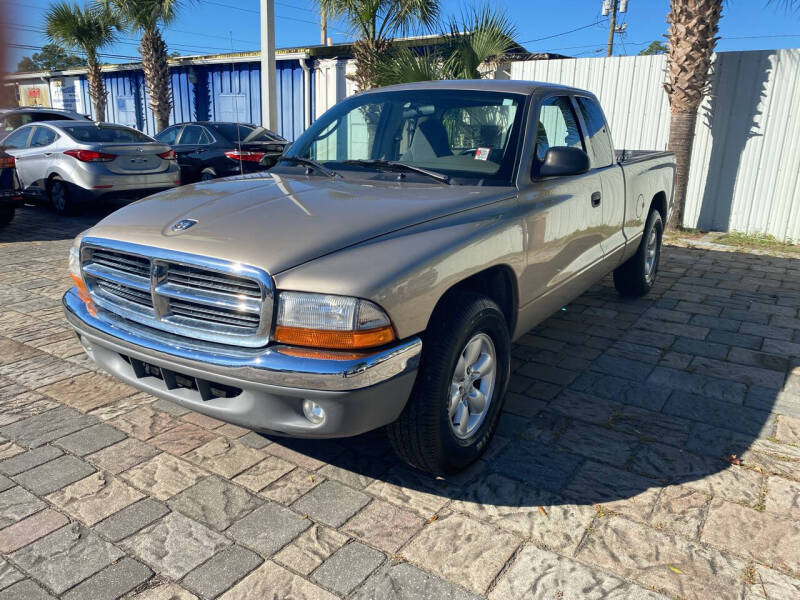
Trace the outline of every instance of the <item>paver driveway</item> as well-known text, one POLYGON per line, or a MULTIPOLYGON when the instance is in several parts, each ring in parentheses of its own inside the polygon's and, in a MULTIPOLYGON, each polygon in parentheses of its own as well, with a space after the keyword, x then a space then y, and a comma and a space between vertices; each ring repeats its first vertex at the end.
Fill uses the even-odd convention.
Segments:
POLYGON ((607 279, 515 344, 512 383, 497 437, 483 461, 453 480, 435 480, 398 465, 380 432, 341 442, 274 441, 146 396, 93 370, 62 319, 59 298, 68 284, 66 258, 71 236, 100 216, 62 220, 42 210, 28 208, 0 236, 0 592, 0 598, 109 598, 127 595, 149 599, 204 597, 321 599, 334 597, 462 599, 565 598, 800 598, 800 261, 675 247, 665 248, 660 283, 645 300, 621 301, 607 279))

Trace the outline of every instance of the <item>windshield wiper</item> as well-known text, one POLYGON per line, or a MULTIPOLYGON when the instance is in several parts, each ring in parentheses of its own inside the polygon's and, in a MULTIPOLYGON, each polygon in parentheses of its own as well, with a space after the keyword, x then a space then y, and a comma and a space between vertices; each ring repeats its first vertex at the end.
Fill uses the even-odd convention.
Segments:
POLYGON ((380 159, 352 159, 343 161, 344 164, 364 166, 370 166, 378 168, 383 168, 402 171, 407 171, 425 175, 443 183, 450 184, 450 177, 445 174, 424 168, 397 161, 393 161, 380 159))
POLYGON ((339 173, 327 167, 312 159, 298 156, 281 156, 278 162, 289 162, 306 166, 316 170, 325 175, 332 178, 339 177, 343 177, 339 173))

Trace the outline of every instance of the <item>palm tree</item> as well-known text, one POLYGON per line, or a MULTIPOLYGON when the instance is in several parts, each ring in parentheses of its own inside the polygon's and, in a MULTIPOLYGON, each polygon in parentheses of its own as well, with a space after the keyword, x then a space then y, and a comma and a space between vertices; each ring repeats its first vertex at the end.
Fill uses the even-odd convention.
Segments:
POLYGON ((85 54, 87 61, 89 90, 96 118, 99 122, 105 120, 106 92, 102 79, 98 55, 100 49, 113 43, 115 36, 116 19, 107 9, 97 6, 88 6, 83 8, 76 4, 62 2, 50 6, 45 17, 45 32, 49 40, 55 44, 59 44, 71 50, 85 54))
MULTIPOLYGON (((674 209, 667 227, 674 229, 682 227, 696 121, 698 108, 708 90, 713 52, 718 38, 719 22, 722 16, 723 0, 670 0, 670 12, 666 18, 669 24, 667 60, 667 81, 665 88, 668 94, 671 113, 669 140, 669 149, 675 153, 677 169, 674 196, 674 209)), ((787 9, 800 4, 800 0, 767 0, 767 5, 776 2, 784 5, 787 9)))
POLYGON ((389 51, 392 38, 405 34, 413 28, 430 29, 435 23, 438 17, 438 0, 316 0, 321 10, 329 19, 338 17, 344 19, 353 31, 357 39, 353 46, 354 57, 356 61, 356 71, 353 78, 359 90, 363 91, 375 87, 378 65, 382 57, 389 51))
POLYGON ((142 34, 139 48, 146 83, 150 98, 150 107, 154 114, 157 131, 168 127, 172 103, 167 47, 161 34, 160 27, 172 23, 176 18, 185 0, 98 0, 102 5, 111 8, 125 26, 132 31, 142 34))
POLYGON ((376 82, 382 85, 444 79, 478 79, 482 77, 481 68, 494 60, 499 60, 518 45, 515 41, 516 29, 504 13, 487 6, 479 9, 470 9, 461 15, 460 19, 451 18, 448 32, 442 35, 443 41, 436 51, 419 54, 404 46, 382 55, 378 61, 376 82))

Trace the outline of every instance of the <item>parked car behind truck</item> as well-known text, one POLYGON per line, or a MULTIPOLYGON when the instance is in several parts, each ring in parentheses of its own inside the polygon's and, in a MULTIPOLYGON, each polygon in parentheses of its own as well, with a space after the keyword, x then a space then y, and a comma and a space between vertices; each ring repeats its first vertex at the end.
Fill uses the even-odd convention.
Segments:
POLYGON ((78 205, 108 197, 136 199, 180 184, 180 176, 174 151, 131 127, 86 121, 52 121, 32 123, 18 128, 5 139, 0 147, 15 158, 18 178, 27 196, 46 200, 58 214, 69 214, 78 205))
POLYGON ((351 436, 385 425, 394 448, 409 464, 437 474, 460 470, 480 456, 495 432, 510 375, 510 343, 612 271, 618 292, 634 297, 647 293, 657 277, 663 227, 671 207, 675 163, 669 152, 639 153, 634 160, 617 161, 604 115, 594 95, 581 90, 531 82, 487 80, 412 84, 375 90, 346 99, 323 115, 293 144, 272 172, 165 192, 116 212, 76 239, 69 260, 75 287, 64 296, 65 313, 95 363, 138 388, 211 416, 263 432, 318 438, 351 436))

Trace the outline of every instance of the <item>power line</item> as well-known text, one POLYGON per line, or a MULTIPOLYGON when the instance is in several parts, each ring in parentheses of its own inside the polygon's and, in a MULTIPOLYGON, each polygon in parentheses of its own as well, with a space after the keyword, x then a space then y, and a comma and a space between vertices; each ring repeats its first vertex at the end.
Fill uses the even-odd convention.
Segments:
POLYGON ((604 23, 608 21, 608 19, 603 19, 601 20, 597 20, 590 24, 573 29, 560 33, 547 36, 539 38, 528 40, 520 42, 520 44, 531 43, 544 40, 551 39, 593 27, 604 23))

